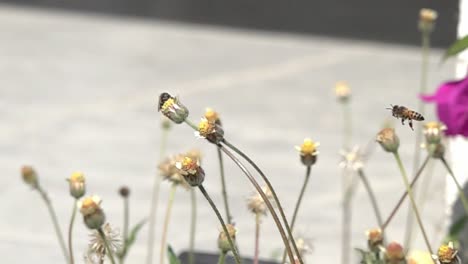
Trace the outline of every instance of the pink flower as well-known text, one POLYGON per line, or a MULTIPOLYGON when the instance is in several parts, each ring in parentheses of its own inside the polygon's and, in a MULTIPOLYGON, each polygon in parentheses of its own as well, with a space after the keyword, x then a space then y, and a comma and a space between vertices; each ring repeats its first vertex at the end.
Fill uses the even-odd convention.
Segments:
POLYGON ((431 95, 421 95, 422 100, 426 102, 436 102, 437 106, 437 112, 438 118, 447 126, 446 134, 451 136, 458 135, 463 135, 464 137, 468 137, 468 76, 461 80, 449 82, 443 84, 439 86, 435 94, 431 95))

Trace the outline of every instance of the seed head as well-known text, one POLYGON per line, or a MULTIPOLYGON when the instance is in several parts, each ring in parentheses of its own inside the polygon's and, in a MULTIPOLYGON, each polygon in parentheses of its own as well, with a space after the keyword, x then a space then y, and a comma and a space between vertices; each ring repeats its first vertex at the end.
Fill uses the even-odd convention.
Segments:
MULTIPOLYGON (((261 214, 266 215, 268 209, 265 202, 262 197, 258 192, 256 192, 250 196, 247 200, 247 206, 250 211, 255 214, 261 214)), ((267 186, 263 186, 265 187, 262 187, 262 191, 266 194, 267 199, 272 200, 273 196, 271 191, 267 186)))
POLYGON ((34 189, 38 188, 39 185, 37 173, 35 171, 31 166, 23 166, 21 169, 21 173, 23 181, 34 189))
POLYGON ((317 148, 320 144, 319 142, 315 142, 313 141, 309 138, 305 138, 302 145, 298 146, 294 147, 299 151, 302 163, 306 166, 309 166, 314 165, 317 159, 317 155, 319 154, 317 148))
POLYGON ((348 101, 349 100, 351 95, 351 91, 346 82, 340 81, 341 82, 337 82, 335 86, 335 95, 338 101, 343 103, 348 101))
POLYGON ((188 117, 189 113, 188 109, 181 103, 177 97, 173 97, 169 94, 167 93, 162 93, 159 98, 159 103, 158 110, 162 112, 165 116, 177 124, 183 123, 187 117, 188 117))
POLYGON ((100 205, 102 201, 99 196, 93 195, 95 196, 89 196, 84 198, 78 202, 78 207, 84 218, 84 221, 87 227, 91 229, 98 229, 104 224, 105 220, 105 215, 100 205))
POLYGON ((197 137, 204 138, 211 142, 216 144, 220 143, 223 139, 224 135, 224 132, 222 128, 217 124, 215 122, 203 117, 200 122, 198 126, 198 131, 194 132, 197 137))
POLYGON ((198 161, 186 156, 181 159, 181 160, 177 161, 175 165, 177 169, 179 169, 180 172, 183 176, 185 180, 190 186, 195 187, 200 185, 203 183, 205 175, 204 171, 200 166, 198 161))
POLYGON ((127 198, 130 194, 130 189, 126 186, 122 186, 121 188, 120 186, 119 193, 123 198, 127 198))
POLYGON ((81 198, 85 193, 86 189, 85 182, 85 178, 83 173, 78 171, 73 173, 72 173, 69 179, 68 180, 69 184, 69 188, 71 196, 77 199, 81 198))
MULTIPOLYGON (((226 253, 232 250, 229 242, 227 234, 225 233, 223 229, 222 228, 218 237, 218 248, 224 253, 226 253)), ((237 230, 234 225, 230 224, 226 224, 226 227, 229 235, 233 243, 235 244, 236 234, 237 234, 237 230)))
POLYGON ((405 254, 403 248, 399 243, 395 242, 392 242, 387 245, 385 253, 385 258, 387 262, 385 263, 393 264, 397 264, 404 263, 405 258, 405 254))
MULTIPOLYGON (((85 257, 86 263, 103 263, 106 255, 107 254, 106 249, 105 242, 101 236, 97 231, 93 230, 90 236, 90 241, 88 247, 88 251, 85 257)), ((116 229, 112 228, 109 223, 106 223, 102 229, 109 247, 113 254, 117 254, 121 250, 122 246, 122 240, 119 233, 116 229)))
POLYGON ((383 128, 377 135, 376 141, 381 145, 384 150, 388 152, 395 153, 398 151, 400 141, 393 128, 383 128))

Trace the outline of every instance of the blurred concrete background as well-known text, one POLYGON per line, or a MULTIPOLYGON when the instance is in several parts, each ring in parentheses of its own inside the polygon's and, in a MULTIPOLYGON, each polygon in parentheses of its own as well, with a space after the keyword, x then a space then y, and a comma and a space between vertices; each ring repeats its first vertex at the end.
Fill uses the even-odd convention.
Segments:
MULTIPOLYGON (((160 140, 160 117, 156 110, 157 97, 162 90, 178 94, 191 111, 191 120, 197 120, 207 106, 215 108, 222 115, 227 138, 251 155, 271 178, 290 216, 305 172, 294 149, 306 136, 321 142, 319 161, 312 171, 312 178, 298 222, 297 232, 312 241, 314 250, 307 258, 310 263, 339 263, 340 247, 341 172, 338 167, 342 125, 340 108, 334 97, 333 88, 336 81, 346 80, 352 88, 353 143, 362 145, 371 141, 390 113, 385 109, 390 103, 416 107, 419 82, 420 49, 416 46, 308 35, 300 35, 174 23, 160 20, 112 16, 20 7, 2 4, 0 10, 0 145, 2 152, 0 162, 4 175, 0 180, 0 194, 3 200, 0 215, 0 249, 3 263, 64 263, 46 211, 37 194, 30 191, 20 180, 19 169, 22 164, 31 164, 39 171, 41 182, 52 198, 63 229, 67 226, 72 204, 65 179, 76 169, 87 174, 89 194, 99 194, 103 199, 103 206, 110 222, 120 229, 122 216, 122 204, 116 191, 123 183, 131 187, 131 222, 135 223, 147 215, 153 178, 156 173, 160 140)), ((375 189, 385 217, 404 189, 395 163, 389 155, 377 148, 365 169, 375 189)), ((240 251, 246 255, 253 255, 254 219, 246 209, 245 199, 253 190, 232 162, 226 162, 232 207, 239 230, 240 251)), ((216 201, 221 202, 215 149, 194 137, 190 127, 181 125, 173 128, 169 138, 168 153, 178 153, 197 146, 205 153, 206 187, 216 201)), ((424 216, 434 248, 439 244, 444 215, 443 196, 445 171, 436 164, 424 216)), ((189 194, 181 190, 176 197, 168 241, 178 253, 188 247, 189 194)), ((376 225, 366 193, 360 187, 355 198, 353 229, 353 247, 365 247, 364 231, 376 225)), ((199 198, 197 250, 214 251, 218 232, 218 223, 203 199, 199 198)), ((433 49, 430 58, 430 91, 453 75, 453 63, 439 64, 443 49, 433 49)), ((271 219, 267 217, 262 227, 261 256, 268 259, 282 244, 271 219)), ((395 125, 402 144, 401 151, 406 167, 411 170, 415 134, 407 126, 395 125)), ((79 218, 75 230, 75 253, 79 264, 86 249, 88 232, 79 218)), ((142 263, 145 256, 147 232, 145 227, 129 257, 132 263, 142 263)), ((389 228, 389 239, 402 241, 406 214, 403 209, 389 228)), ((169 186, 163 182, 158 222, 160 228, 169 186)), ((410 24, 404 26, 417 38, 416 12, 410 24)), ((429 105, 427 119, 434 119, 433 108, 429 105)), ((418 236, 415 248, 425 249, 418 236)), ((158 242, 162 231, 158 227, 156 235, 158 242)), ((454 30, 438 26, 438 31, 454 30)))

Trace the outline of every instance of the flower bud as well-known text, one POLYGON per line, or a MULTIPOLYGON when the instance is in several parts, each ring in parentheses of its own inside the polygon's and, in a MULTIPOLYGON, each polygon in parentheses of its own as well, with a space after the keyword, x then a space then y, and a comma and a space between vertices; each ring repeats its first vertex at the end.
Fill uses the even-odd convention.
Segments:
POLYGON ((392 242, 387 245, 386 249, 385 256, 386 263, 392 264, 396 264, 405 263, 405 254, 403 248, 399 243, 395 242, 392 242))
POLYGON ((344 82, 337 82, 335 86, 335 95, 338 101, 343 103, 348 101, 350 99, 351 91, 348 85, 344 82))
POLYGON ((204 170, 200 167, 199 162, 194 160, 189 157, 185 157, 180 161, 176 162, 176 167, 184 177, 185 180, 190 186, 195 187, 200 185, 203 183, 205 176, 204 170))
POLYGON ((128 197, 130 193, 130 189, 126 186, 122 186, 119 190, 119 194, 124 198, 127 198, 128 197))
POLYGON ((462 264, 459 261, 458 254, 457 256, 458 252, 454 247, 453 242, 449 242, 447 245, 443 245, 439 247, 437 254, 438 255, 433 257, 438 260, 441 264, 462 264))
POLYGON ((383 128, 377 135, 376 141, 380 144, 385 151, 389 152, 396 153, 399 147, 399 139, 395 132, 396 131, 392 128, 383 128))
POLYGON ((435 21, 437 19, 438 15, 436 11, 431 9, 426 8, 422 8, 420 11, 419 23, 418 26, 420 30, 420 31, 429 33, 432 32, 434 27, 435 21))
POLYGON ((35 171, 31 166, 23 166, 21 169, 22 178, 25 183, 29 185, 34 189, 36 189, 38 186, 39 185, 37 173, 35 171))
POLYGON ((77 199, 81 198, 85 193, 86 189, 85 182, 85 178, 83 173, 81 172, 75 172, 70 176, 69 180, 68 178, 70 192, 71 196, 77 199))
POLYGON ((223 129, 219 125, 212 121, 210 121, 206 118, 202 118, 198 126, 198 131, 195 132, 195 135, 198 137, 207 139, 210 142, 216 144, 220 143, 223 139, 224 135, 224 133, 223 129))
POLYGON ((383 243, 383 236, 382 232, 380 228, 375 228, 366 231, 366 235, 368 240, 368 246, 371 251, 375 251, 379 250, 379 248, 383 243))
POLYGON ((424 125, 423 133, 425 137, 427 145, 428 144, 436 144, 440 143, 443 137, 443 131, 447 130, 446 126, 438 122, 429 122, 424 125))
MULTIPOLYGON (((221 230, 221 231, 218 238, 218 248, 224 253, 226 253, 232 250, 230 245, 229 240, 224 230, 221 230)), ((226 227, 229 235, 231 239, 235 246, 235 242, 237 230, 232 224, 226 224, 226 227)))
POLYGON ((317 159, 317 155, 320 153, 317 151, 317 147, 321 144, 319 142, 315 142, 308 138, 306 138, 301 146, 295 146, 296 150, 300 152, 301 163, 302 162, 305 166, 309 166, 314 165, 317 159))
POLYGON ((101 227, 105 222, 105 215, 100 205, 102 201, 98 196, 90 196, 86 197, 79 201, 77 205, 84 218, 84 221, 87 227, 91 229, 97 229, 101 227))
POLYGON ((183 105, 182 105, 177 97, 172 97, 170 94, 166 93, 162 93, 159 98, 159 103, 158 110, 162 112, 165 116, 177 124, 183 123, 187 117, 188 117, 189 113, 188 109, 183 105))

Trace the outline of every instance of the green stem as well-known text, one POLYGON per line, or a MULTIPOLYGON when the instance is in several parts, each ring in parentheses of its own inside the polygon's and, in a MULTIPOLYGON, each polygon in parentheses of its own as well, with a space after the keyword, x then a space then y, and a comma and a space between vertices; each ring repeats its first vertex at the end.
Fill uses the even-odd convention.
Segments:
POLYGON ((118 252, 117 257, 119 261, 120 264, 124 263, 125 258, 127 253, 127 247, 129 223, 129 204, 128 197, 123 197, 124 209, 123 231, 123 247, 121 252, 118 252))
POLYGON ((165 217, 162 234, 161 240, 160 259, 159 264, 164 264, 165 260, 166 246, 166 242, 169 223, 170 219, 171 211, 177 187, 177 184, 174 183, 171 187, 168 200, 165 217))
POLYGON ((225 262, 225 260, 227 252, 222 251, 222 253, 221 251, 219 256, 218 263, 219 264, 224 264, 225 262))
POLYGON ((115 264, 115 261, 113 257, 113 254, 110 248, 106 237, 104 232, 103 232, 102 228, 99 228, 98 231, 105 245, 106 251, 107 254, 112 264, 115 264))
POLYGON ((216 206, 208 194, 206 190, 203 186, 204 185, 199 185, 198 187, 212 208, 221 224, 224 232, 225 233, 229 243, 235 259, 236 263, 239 264, 241 263, 241 259, 237 251, 237 249, 230 235, 229 234, 228 230, 224 221, 216 206))
POLYGON ((349 262, 350 257, 351 239, 351 229, 352 215, 352 211, 351 206, 352 204, 350 199, 344 199, 343 203, 342 222, 342 263, 344 264, 348 264, 349 262))
POLYGON ((232 217, 230 213, 229 207, 227 190, 226 186, 225 177, 223 160, 221 151, 218 146, 217 148, 218 160, 219 161, 220 169, 221 182, 222 192, 225 210, 226 212, 226 218, 228 222, 228 223, 232 223, 232 217))
POLYGON ((223 140, 222 144, 223 143, 228 147, 238 154, 248 162, 260 175, 270 190, 272 194, 281 216, 288 235, 289 240, 293 246, 297 258, 300 264, 303 264, 303 261, 301 257, 295 241, 291 231, 290 225, 289 225, 286 217, 278 197, 270 181, 259 167, 245 154, 226 140, 223 140))
POLYGON ((259 262, 259 247, 260 229, 260 222, 261 214, 259 213, 257 213, 255 217, 255 240, 254 259, 254 264, 258 264, 259 262))
POLYGON ((294 260, 294 256, 291 249, 287 238, 282 225, 270 201, 258 183, 252 175, 242 163, 227 149, 223 145, 219 145, 220 149, 227 155, 231 158, 231 159, 243 172, 255 188, 260 195, 267 206, 271 215, 272 215, 274 221, 280 234, 284 244, 287 249, 289 258, 291 263, 295 263, 294 260))
POLYGON ((70 221, 68 232, 68 244, 69 250, 70 264, 74 264, 73 248, 72 243, 72 238, 74 221, 76 216, 77 206, 77 199, 75 199, 73 203, 73 207, 72 214, 70 221))
MULTIPOLYGON (((311 171, 311 166, 307 166, 306 169, 306 173, 302 187, 297 201, 295 207, 291 222, 291 231, 293 231, 296 220, 301 203, 310 177, 311 171)), ((283 254, 283 259, 282 263, 284 263, 286 259, 286 251, 284 251, 283 254)))
MULTIPOLYGON (((148 239, 147 250, 146 263, 151 264, 153 260, 154 245, 155 237, 155 233, 156 217, 158 206, 161 178, 157 173, 154 178, 151 202, 150 208, 149 219, 148 226, 149 224, 148 233, 148 239)), ((162 159, 164 155, 166 147, 169 129, 163 128, 160 149, 160 159, 162 159)))
POLYGON ((190 238, 189 245, 189 257, 188 255, 189 260, 189 264, 194 264, 195 259, 194 254, 195 237, 196 231, 197 212, 197 208, 196 193, 193 188, 190 189, 191 197, 192 208, 191 215, 190 238))
POLYGON ((194 124, 194 123, 187 119, 186 118, 184 122, 194 129, 194 130, 198 131, 198 129, 197 125, 194 124))
POLYGON ((455 176, 452 170, 447 162, 443 156, 441 159, 441 160, 448 172, 451 176, 457 187, 459 196, 464 208, 465 212, 465 213, 468 217, 468 202, 466 196, 465 196, 463 188, 458 181, 455 176))
POLYGON ((357 170, 359 177, 360 177, 369 196, 376 218, 378 225, 381 226, 383 225, 383 222, 380 210, 378 205, 377 200, 370 184, 362 168, 357 170))
MULTIPOLYGON (((384 231, 394 217, 408 195, 409 194, 406 190, 403 195, 402 194, 397 204, 392 211, 387 219, 381 227, 382 232, 384 232, 384 231)), ((427 156, 420 168, 413 179, 410 185, 411 189, 413 187, 419 178, 427 164, 429 162, 430 156, 427 156)))
POLYGON ((36 187, 39 192, 48 209, 54 228, 59 243, 63 254, 66 260, 66 263, 69 263, 70 260, 67 252, 67 248, 61 231, 59 225, 55 211, 48 197, 46 192, 39 186, 36 187))
POLYGON ((343 143, 345 149, 349 149, 351 147, 352 127, 351 112, 349 102, 344 102, 342 103, 343 109, 344 127, 343 136, 344 136, 343 143))
POLYGON ((412 191, 407 175, 400 157, 398 152, 393 152, 394 156, 396 160, 402 176, 408 195, 410 199, 413 211, 415 215, 426 245, 427 249, 432 256, 433 253, 428 238, 421 219, 419 213, 416 203, 414 199, 412 191))

